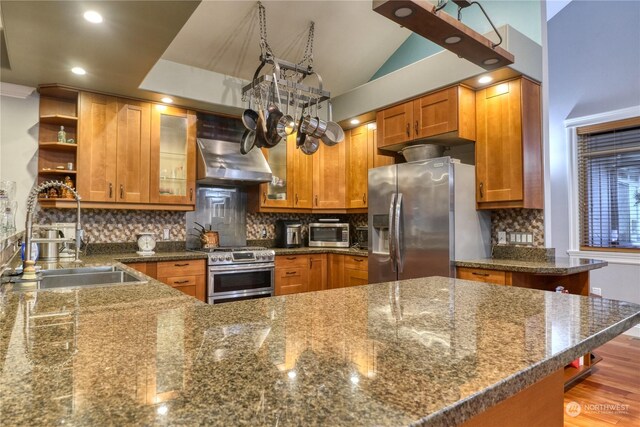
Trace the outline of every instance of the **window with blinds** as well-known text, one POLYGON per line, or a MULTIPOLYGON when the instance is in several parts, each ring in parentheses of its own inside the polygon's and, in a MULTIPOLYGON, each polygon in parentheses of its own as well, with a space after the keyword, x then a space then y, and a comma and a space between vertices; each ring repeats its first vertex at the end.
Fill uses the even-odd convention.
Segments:
POLYGON ((625 120, 577 128, 578 140, 577 144, 579 191, 580 241, 581 249, 636 249, 640 251, 640 117, 625 120))

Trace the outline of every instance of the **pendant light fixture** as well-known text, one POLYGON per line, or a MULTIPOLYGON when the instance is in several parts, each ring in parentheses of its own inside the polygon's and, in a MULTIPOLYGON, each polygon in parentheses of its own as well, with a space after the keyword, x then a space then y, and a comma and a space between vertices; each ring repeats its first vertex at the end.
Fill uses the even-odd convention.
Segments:
POLYGON ((502 42, 502 38, 482 7, 478 2, 463 0, 453 0, 458 6, 458 20, 442 10, 447 3, 447 0, 443 0, 436 6, 426 0, 373 0, 372 5, 373 10, 382 15, 417 34, 422 36, 467 60, 487 70, 494 70, 514 63, 515 58, 511 53, 498 46, 502 42), (500 39, 500 43, 495 43, 486 37, 467 26, 461 22, 461 13, 463 9, 474 4, 478 5, 500 39))

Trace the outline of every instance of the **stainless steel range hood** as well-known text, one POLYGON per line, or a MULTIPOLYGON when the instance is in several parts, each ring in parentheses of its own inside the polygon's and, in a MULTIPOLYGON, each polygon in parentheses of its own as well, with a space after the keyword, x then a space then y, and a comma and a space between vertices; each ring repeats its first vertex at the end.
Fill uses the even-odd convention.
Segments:
POLYGON ((198 184, 219 185, 250 185, 272 181, 272 172, 261 150, 256 147, 246 155, 240 154, 240 142, 244 129, 236 118, 232 123, 229 118, 209 117, 202 120, 199 115, 197 146, 197 180, 198 184))

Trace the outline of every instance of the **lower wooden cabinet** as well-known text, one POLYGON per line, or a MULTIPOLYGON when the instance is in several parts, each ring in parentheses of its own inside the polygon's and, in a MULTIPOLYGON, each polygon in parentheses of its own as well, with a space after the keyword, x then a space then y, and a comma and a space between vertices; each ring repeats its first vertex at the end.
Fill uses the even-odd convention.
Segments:
POLYGON ((207 275, 205 260, 182 260, 178 261, 144 262, 127 264, 128 266, 170 286, 186 294, 206 302, 206 273, 207 275))
POLYGON ((367 257, 338 254, 312 254, 308 255, 284 255, 276 256, 275 263, 275 296, 306 292, 368 284, 368 268, 367 257))
POLYGON ((457 267, 457 278, 462 279, 502 285, 511 285, 511 275, 504 271, 471 268, 457 267))

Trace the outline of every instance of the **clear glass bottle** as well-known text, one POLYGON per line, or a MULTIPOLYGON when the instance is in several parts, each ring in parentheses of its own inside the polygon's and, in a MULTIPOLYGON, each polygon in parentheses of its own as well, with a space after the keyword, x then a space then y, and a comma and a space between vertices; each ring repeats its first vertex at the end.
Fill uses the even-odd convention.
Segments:
POLYGON ((62 143, 66 143, 66 133, 64 129, 64 126, 61 126, 60 129, 59 133, 58 131, 57 141, 62 143))

